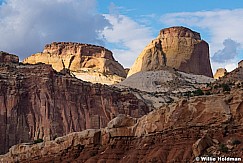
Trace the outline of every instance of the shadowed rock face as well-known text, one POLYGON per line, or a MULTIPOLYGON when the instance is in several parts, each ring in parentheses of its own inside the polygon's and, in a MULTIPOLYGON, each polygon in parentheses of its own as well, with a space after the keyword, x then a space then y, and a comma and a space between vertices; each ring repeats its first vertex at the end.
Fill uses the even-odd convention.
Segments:
POLYGON ((64 135, 73 132, 91 128, 97 129, 101 127, 105 127, 110 120, 119 113, 130 115, 134 117, 139 117, 145 114, 149 111, 145 103, 137 99, 134 95, 129 93, 130 92, 122 93, 119 89, 109 87, 105 85, 88 83, 75 78, 64 72, 57 73, 50 65, 40 64, 32 65, 24 64, 8 64, 0 63, 0 148, 0 154, 7 152, 8 148, 15 144, 23 142, 29 142, 39 138, 47 140, 51 140, 55 137, 64 135))
POLYGON ((140 71, 158 70, 165 66, 172 67, 185 72, 199 75, 203 75, 213 77, 209 57, 209 47, 207 43, 203 40, 201 40, 200 34, 189 29, 184 27, 172 27, 161 30, 159 36, 150 43, 147 46, 139 56, 129 71, 128 76, 140 71))
POLYGON ((0 63, 18 63, 19 61, 19 60, 18 56, 11 54, 1 51, 0 52, 0 63))
POLYGON ((125 70, 114 58, 111 51, 108 50, 103 47, 93 45, 77 43, 67 42, 53 42, 53 43, 46 45, 42 53, 38 53, 31 56, 27 58, 22 62, 26 63, 35 64, 39 62, 52 65, 52 66, 56 71, 60 71, 65 68, 70 70, 76 77, 86 81, 97 83, 111 84, 119 82, 125 78, 126 74, 125 70))
POLYGON ((238 67, 243 67, 243 60, 242 60, 238 63, 238 67))

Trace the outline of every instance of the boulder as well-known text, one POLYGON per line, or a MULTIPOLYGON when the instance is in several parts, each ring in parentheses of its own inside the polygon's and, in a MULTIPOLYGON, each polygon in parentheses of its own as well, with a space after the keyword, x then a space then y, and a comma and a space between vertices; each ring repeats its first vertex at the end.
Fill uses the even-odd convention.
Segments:
POLYGON ((217 72, 214 74, 214 79, 218 79, 224 76, 227 72, 228 71, 224 68, 219 68, 215 71, 217 72))
POLYGON ((132 117, 124 115, 125 114, 119 114, 118 116, 110 121, 107 126, 109 128, 113 128, 128 127, 132 126, 136 123, 136 119, 132 117))
POLYGON ((192 146, 192 150, 195 157, 197 157, 201 155, 204 151, 204 150, 213 145, 213 141, 212 140, 209 136, 206 135, 196 141, 192 146))

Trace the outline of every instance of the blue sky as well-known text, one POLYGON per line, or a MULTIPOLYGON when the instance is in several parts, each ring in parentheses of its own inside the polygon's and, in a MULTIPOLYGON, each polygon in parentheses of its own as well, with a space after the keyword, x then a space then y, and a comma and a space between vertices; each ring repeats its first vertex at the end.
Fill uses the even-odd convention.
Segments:
POLYGON ((212 58, 211 60, 214 72, 219 67, 226 67, 229 71, 236 67, 239 60, 243 59, 243 53, 241 45, 243 42, 236 37, 238 35, 242 35, 243 33, 240 32, 243 27, 243 23, 236 23, 235 25, 239 25, 235 33, 228 31, 235 30, 232 20, 238 21, 242 21, 241 16, 242 14, 243 2, 239 0, 232 1, 228 0, 209 0, 201 1, 189 0, 183 1, 179 0, 163 1, 155 1, 143 0, 138 2, 136 1, 126 1, 122 0, 112 1, 106 0, 106 1, 97 1, 98 10, 100 13, 112 15, 112 12, 128 17, 142 26, 149 28, 150 33, 153 38, 157 36, 160 29, 176 25, 180 26, 180 25, 188 27, 200 33, 202 38, 203 39, 210 43, 210 53, 212 58), (225 17, 221 24, 219 21, 225 17), (184 14, 186 16, 180 16, 184 14))
POLYGON ((111 0, 54 0, 50 1, 42 0, 6 0, 5 4, 0 0, 0 50, 2 50, 17 54, 23 59, 33 53, 41 51, 45 44, 55 41, 70 41, 88 43, 101 45, 113 51, 115 58, 126 67, 130 67, 143 48, 153 39, 158 35, 160 29, 172 26, 186 26, 200 33, 202 38, 209 43, 212 66, 214 71, 219 67, 226 67, 229 71, 236 67, 238 61, 243 59, 243 4, 242 0, 206 0, 202 1, 196 0, 172 0, 168 1, 154 0, 143 0, 139 1, 123 0, 109 1, 111 0))

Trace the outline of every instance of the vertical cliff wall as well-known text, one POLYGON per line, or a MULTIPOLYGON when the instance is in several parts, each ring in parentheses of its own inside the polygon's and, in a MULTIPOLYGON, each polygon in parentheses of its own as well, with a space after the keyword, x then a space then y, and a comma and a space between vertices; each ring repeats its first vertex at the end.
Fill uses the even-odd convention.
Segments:
POLYGON ((145 114, 149 111, 147 106, 133 95, 128 92, 121 92, 119 89, 110 87, 105 85, 87 83, 62 72, 58 73, 49 65, 42 64, 30 65, 7 63, 1 63, 0 64, 0 149, 0 153, 7 152, 8 148, 15 144, 22 142, 29 142, 39 138, 47 140, 50 140, 57 136, 65 135, 71 132, 80 131, 90 128, 98 128, 106 126, 107 122, 113 118, 119 113, 130 115, 134 117, 139 117, 145 114))
POLYGON ((184 72, 200 75, 204 75, 206 76, 213 77, 209 57, 209 48, 208 43, 201 39, 200 34, 189 29, 184 27, 172 27, 170 28, 162 29, 156 39, 152 40, 152 42, 148 44, 139 56, 129 71, 128 76, 140 71, 144 71, 157 70, 162 67, 167 66, 172 67, 184 72))

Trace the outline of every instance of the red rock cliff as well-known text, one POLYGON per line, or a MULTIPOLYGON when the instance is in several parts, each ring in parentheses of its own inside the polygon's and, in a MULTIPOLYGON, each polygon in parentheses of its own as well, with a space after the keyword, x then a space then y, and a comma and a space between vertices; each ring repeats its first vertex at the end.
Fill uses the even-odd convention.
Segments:
POLYGON ((80 131, 90 128, 98 128, 106 126, 107 122, 119 113, 128 114, 134 117, 140 117, 148 112, 147 106, 133 95, 128 92, 120 92, 120 90, 116 88, 112 88, 105 85, 88 83, 72 77, 68 74, 63 74, 63 72, 57 73, 50 65, 40 64, 33 65, 13 64, 8 65, 0 63, 0 148, 0 153, 7 152, 8 148, 15 144, 22 142, 29 142, 39 138, 47 140, 50 140, 57 136, 61 136, 71 132, 80 131))
POLYGON ((0 63, 18 63, 19 61, 19 60, 18 56, 11 54, 1 51, 0 52, 0 63))
POLYGON ((153 111, 146 115, 138 119, 121 115, 110 121, 105 129, 95 130, 87 130, 77 133, 72 133, 63 137, 58 138, 52 141, 47 141, 36 145, 20 144, 12 147, 9 153, 3 156, 0 156, 0 160, 7 162, 7 161, 34 162, 117 162, 125 163, 130 162, 157 162, 161 163, 184 162, 195 162, 195 158, 199 156, 225 157, 240 158, 242 159, 243 155, 242 149, 243 145, 241 141, 243 138, 243 90, 236 89, 227 94, 219 94, 208 96, 194 97, 188 100, 184 99, 177 103, 172 104, 153 111))

